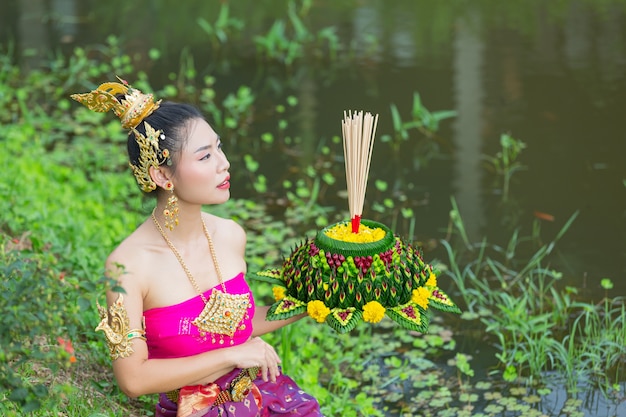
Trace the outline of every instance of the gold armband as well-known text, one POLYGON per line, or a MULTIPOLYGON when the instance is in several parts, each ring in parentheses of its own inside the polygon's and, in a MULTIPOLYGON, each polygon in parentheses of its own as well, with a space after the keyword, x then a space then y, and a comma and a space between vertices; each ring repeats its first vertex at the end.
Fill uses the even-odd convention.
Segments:
POLYGON ((118 299, 110 306, 108 311, 97 303, 98 308, 101 320, 95 330, 104 332, 109 350, 111 359, 125 358, 130 356, 133 352, 131 340, 137 338, 146 340, 144 329, 130 329, 130 323, 126 309, 123 300, 123 296, 120 292, 118 299))

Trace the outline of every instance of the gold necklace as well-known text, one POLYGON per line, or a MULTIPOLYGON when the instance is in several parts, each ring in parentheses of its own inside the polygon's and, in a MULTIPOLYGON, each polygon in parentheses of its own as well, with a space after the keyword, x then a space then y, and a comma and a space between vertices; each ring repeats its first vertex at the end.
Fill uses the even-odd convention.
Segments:
MULTIPOLYGON (((180 254, 163 230, 157 219, 154 210, 151 216, 156 227, 176 257, 192 285, 199 294, 205 305, 199 316, 194 319, 192 323, 198 328, 202 337, 207 333, 211 333, 213 343, 215 343, 215 334, 231 336, 230 345, 234 344, 232 337, 237 329, 244 330, 246 324, 240 324, 246 315, 250 304, 249 294, 231 294, 227 293, 212 241, 204 220, 202 219, 203 230, 208 242, 209 250, 211 254, 222 291, 214 288, 209 299, 205 297, 180 254)), ((220 344, 224 343, 223 337, 220 337, 220 344)))

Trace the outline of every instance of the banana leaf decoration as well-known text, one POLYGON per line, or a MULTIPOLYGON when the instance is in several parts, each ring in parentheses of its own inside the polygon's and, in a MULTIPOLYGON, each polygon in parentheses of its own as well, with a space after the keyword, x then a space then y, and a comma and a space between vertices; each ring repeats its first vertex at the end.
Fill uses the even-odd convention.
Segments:
POLYGON ((376 323, 386 316, 405 329, 427 333, 432 309, 460 314, 460 310, 447 294, 437 286, 437 271, 423 260, 422 252, 404 241, 383 224, 362 218, 361 227, 376 234, 375 241, 359 242, 342 240, 334 237, 333 230, 352 226, 349 221, 337 223, 323 229, 313 238, 307 239, 295 247, 284 260, 281 267, 255 272, 255 278, 285 289, 274 293, 279 295, 267 314, 268 321, 284 319, 306 312, 314 319, 329 326, 339 333, 350 332, 361 321, 376 323))

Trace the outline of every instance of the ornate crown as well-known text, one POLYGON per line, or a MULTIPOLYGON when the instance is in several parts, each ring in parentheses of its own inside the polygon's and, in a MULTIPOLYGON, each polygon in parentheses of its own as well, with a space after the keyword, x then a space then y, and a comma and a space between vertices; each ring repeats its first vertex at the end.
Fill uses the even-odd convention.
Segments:
POLYGON ((71 98, 84 105, 92 111, 103 112, 113 111, 116 116, 120 118, 122 127, 133 132, 140 150, 140 154, 137 165, 128 162, 138 183, 143 192, 149 192, 156 189, 156 185, 152 179, 149 172, 150 166, 158 167, 163 163, 171 164, 170 153, 168 149, 160 149, 158 140, 166 138, 162 131, 153 129, 148 123, 144 122, 146 137, 137 131, 136 127, 159 107, 161 100, 155 102, 152 94, 144 94, 139 90, 132 87, 125 81, 117 77, 122 83, 112 82, 104 83, 90 93, 72 94, 71 98), (116 97, 121 94, 125 95, 122 100, 116 97))

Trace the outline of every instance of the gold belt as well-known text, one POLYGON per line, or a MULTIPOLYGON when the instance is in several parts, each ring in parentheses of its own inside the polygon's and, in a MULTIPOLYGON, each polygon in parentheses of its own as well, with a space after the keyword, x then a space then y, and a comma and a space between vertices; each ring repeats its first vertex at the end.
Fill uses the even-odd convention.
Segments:
MULTIPOLYGON (((219 392, 213 404, 215 407, 230 401, 238 402, 243 400, 248 394, 253 385, 253 381, 258 375, 260 368, 258 367, 253 367, 251 368, 243 369, 223 388, 219 387, 219 392)), ((166 395, 172 402, 177 403, 179 399, 180 389, 176 389, 166 393, 166 395)))

